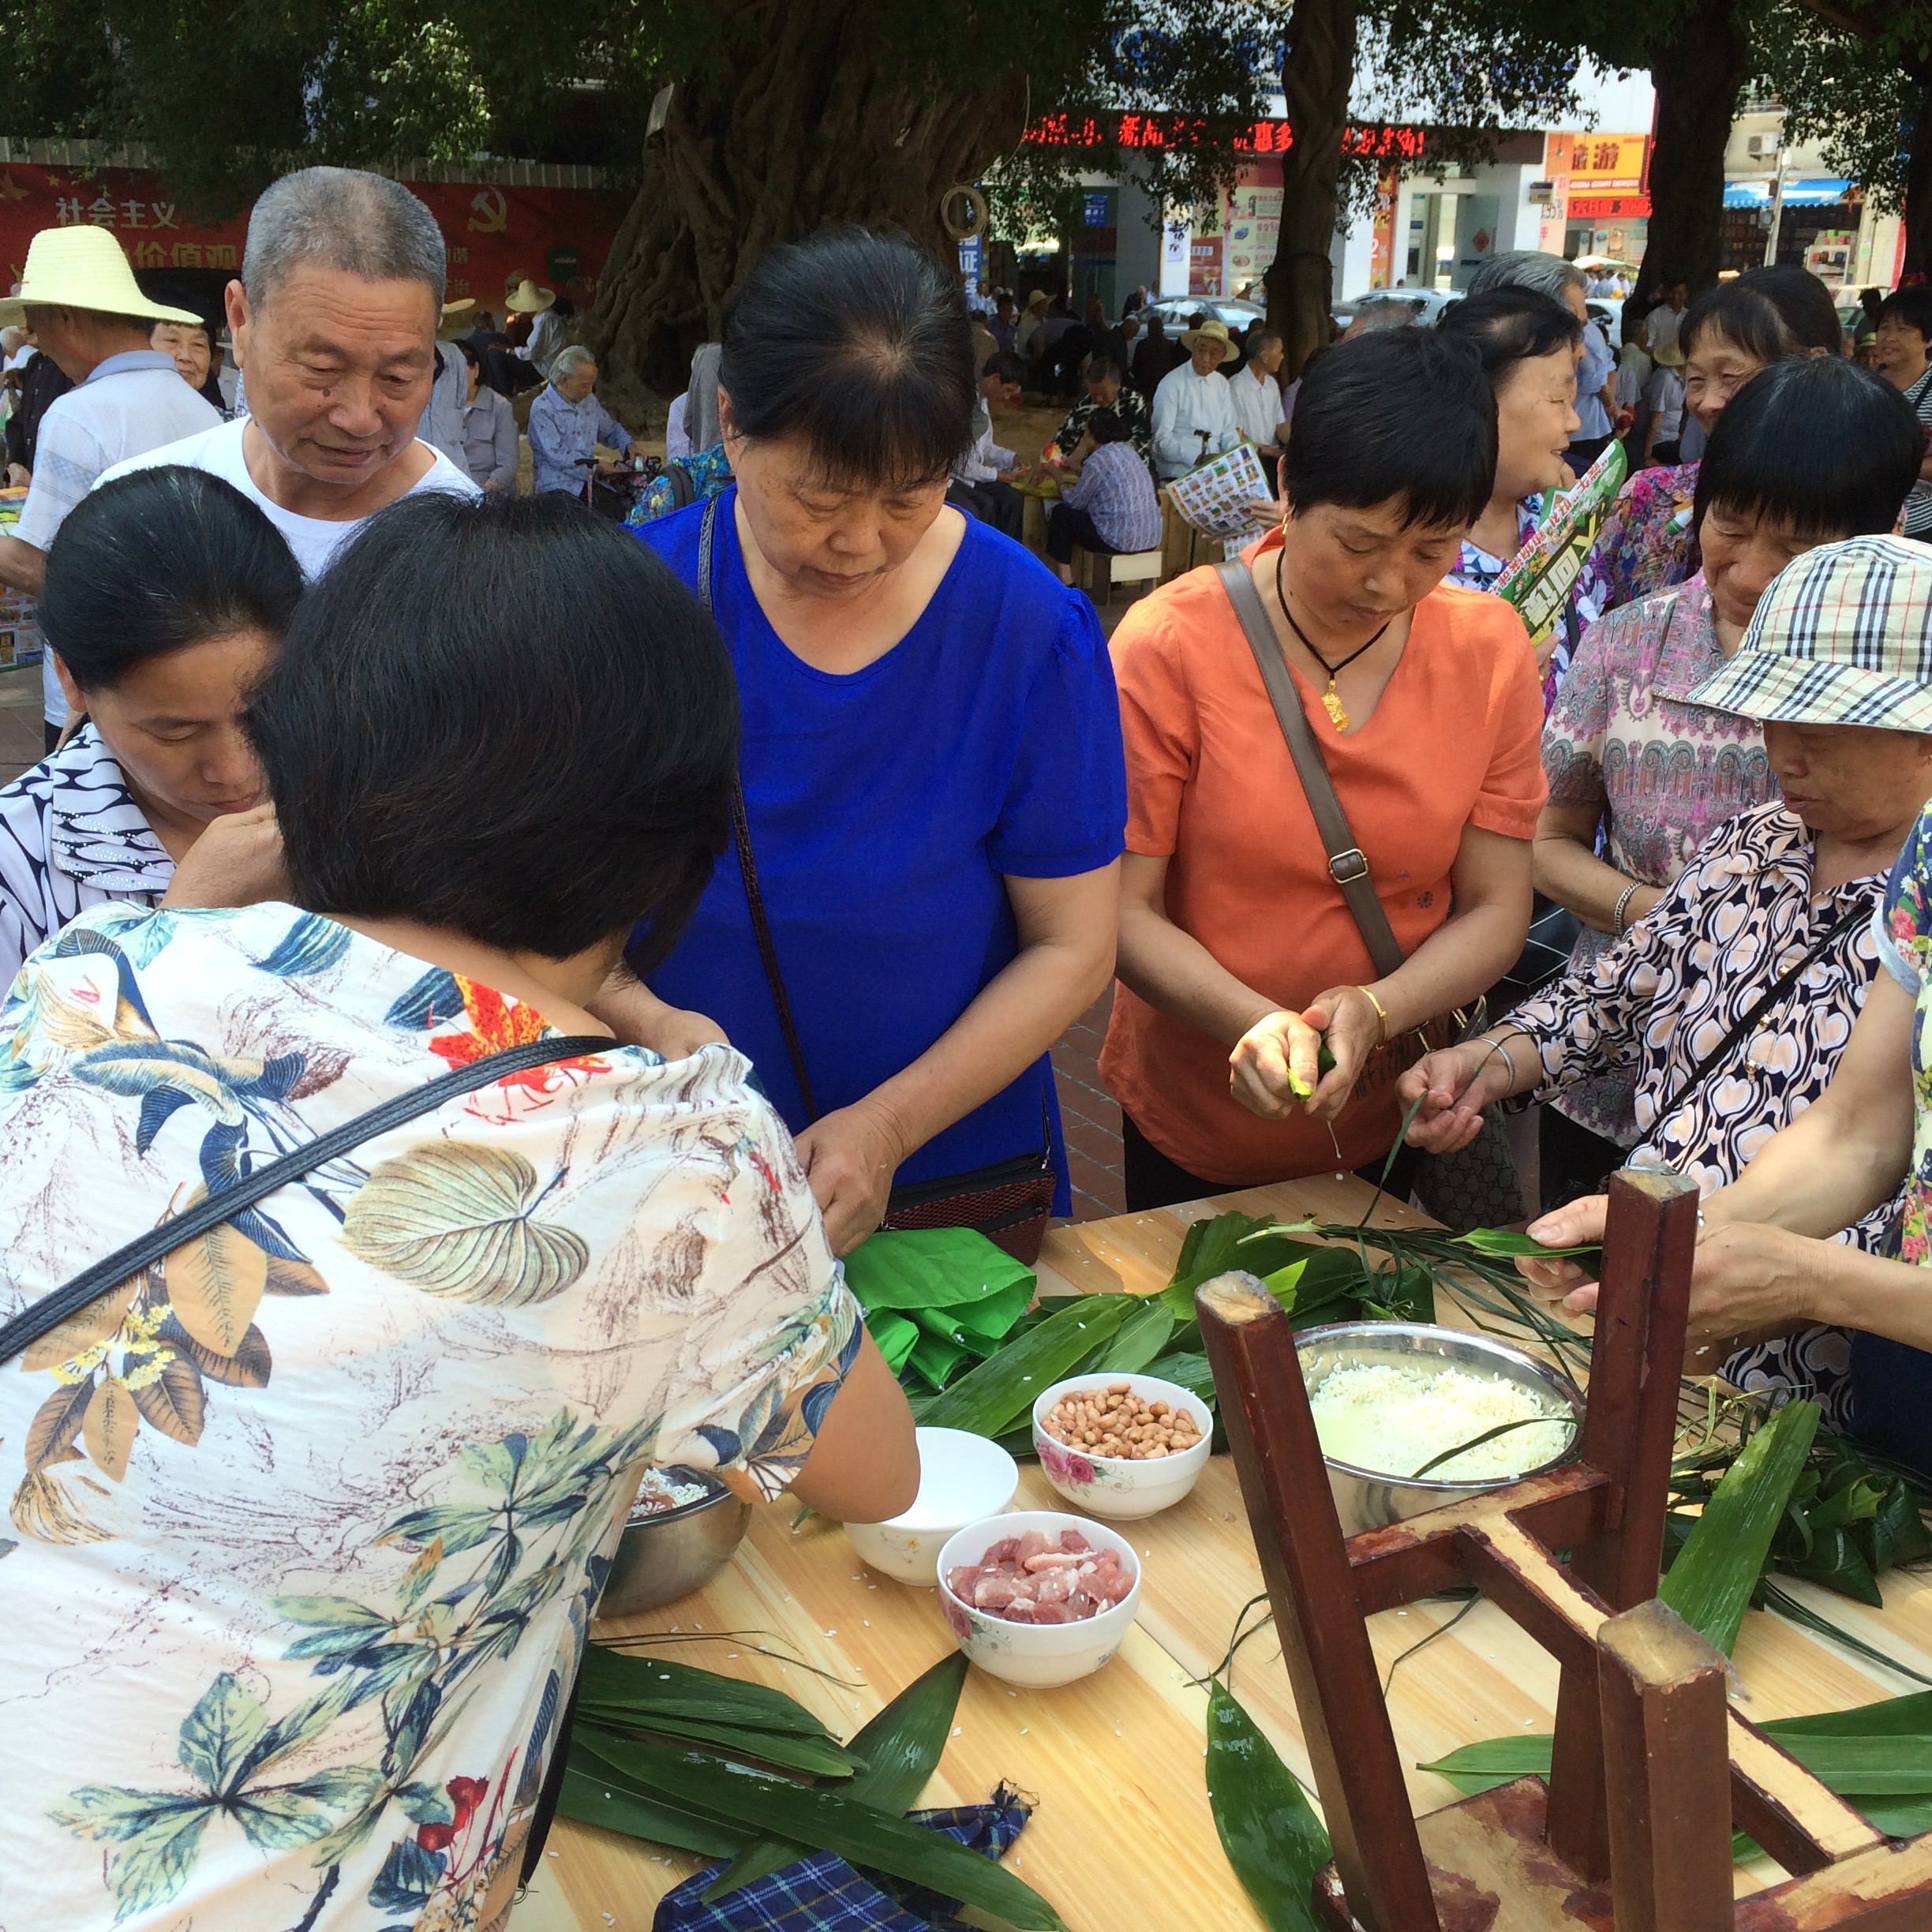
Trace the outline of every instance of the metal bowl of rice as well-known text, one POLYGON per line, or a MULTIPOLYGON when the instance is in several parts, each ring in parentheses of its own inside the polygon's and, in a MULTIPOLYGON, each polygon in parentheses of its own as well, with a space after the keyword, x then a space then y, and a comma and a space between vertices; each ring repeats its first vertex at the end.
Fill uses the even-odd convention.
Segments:
POLYGON ((1296 1337, 1298 1354, 1344 1535, 1376 1530, 1557 1466, 1574 1457, 1584 1412, 1584 1397, 1568 1376, 1520 1350, 1485 1336, 1434 1325, 1370 1321, 1310 1327, 1296 1337), (1509 1430, 1417 1474, 1443 1452, 1507 1424, 1509 1430))
POLYGON ((750 1519, 750 1506, 709 1473, 680 1467, 646 1470, 628 1516, 594 1614, 599 1619, 627 1616, 658 1608, 701 1589, 730 1560, 744 1537, 750 1519))

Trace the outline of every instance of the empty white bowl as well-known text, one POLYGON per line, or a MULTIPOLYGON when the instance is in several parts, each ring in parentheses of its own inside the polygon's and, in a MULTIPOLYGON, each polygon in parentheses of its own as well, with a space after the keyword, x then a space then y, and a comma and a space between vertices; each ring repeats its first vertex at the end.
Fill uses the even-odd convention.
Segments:
POLYGON ((972 1662, 1009 1683, 1030 1688, 1053 1687, 1076 1680, 1101 1668, 1117 1652, 1137 1612, 1141 1579, 1140 1559, 1126 1537, 1101 1523, 1058 1511, 1015 1511, 962 1530, 948 1541, 938 1556, 940 1604, 960 1649, 972 1662), (964 1603, 949 1589, 945 1579, 955 1568, 978 1562, 994 1544, 1036 1529, 1052 1541, 1068 1529, 1079 1531, 1093 1548, 1115 1549, 1134 1574, 1133 1587, 1122 1601, 1081 1622, 1038 1626, 1006 1620, 964 1603))
POLYGON ((923 1427, 915 1430, 921 1468, 919 1492, 912 1505, 898 1517, 878 1523, 848 1523, 844 1530, 856 1552, 865 1563, 905 1584, 930 1587, 936 1581, 942 1546, 962 1527, 998 1516, 1009 1507, 1017 1488, 1018 1470, 1013 1458, 995 1443, 967 1431, 923 1427))
POLYGON ((1069 1501, 1102 1517, 1125 1521, 1150 1515, 1184 1499, 1196 1484, 1211 1455, 1214 1419, 1207 1405, 1180 1384, 1144 1374, 1121 1376, 1096 1371, 1055 1383, 1038 1397, 1032 1410, 1032 1436, 1043 1472, 1054 1489, 1069 1501), (1188 1450, 1151 1460, 1109 1458, 1063 1443, 1046 1432, 1043 1421, 1066 1395, 1100 1390, 1122 1380, 1144 1401, 1162 1400, 1189 1413, 1201 1432, 1199 1442, 1188 1450))

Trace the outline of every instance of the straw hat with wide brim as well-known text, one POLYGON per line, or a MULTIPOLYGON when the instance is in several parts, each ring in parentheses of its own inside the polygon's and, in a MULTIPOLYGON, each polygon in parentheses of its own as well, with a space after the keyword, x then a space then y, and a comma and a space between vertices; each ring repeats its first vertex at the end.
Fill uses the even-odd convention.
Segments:
POLYGON ((1198 326, 1183 331, 1178 339, 1182 347, 1191 353, 1196 343, 1204 340, 1219 343, 1226 354, 1233 351, 1234 345, 1230 334, 1226 324, 1218 318, 1211 317, 1198 326))
POLYGON ((556 301, 555 292, 549 289, 539 289, 526 277, 505 300, 505 309, 515 313, 534 314, 547 311, 556 301))
POLYGON ((89 225, 45 229, 32 237, 18 294, 0 300, 0 327, 19 325, 27 306, 62 307, 137 318, 148 321, 200 324, 199 314, 152 301, 141 292, 126 256, 111 231, 89 225))
POLYGON ((1668 369, 1679 369, 1684 365, 1686 359, 1681 344, 1674 339, 1661 343, 1649 351, 1653 361, 1658 365, 1668 369))
POLYGON ((1046 291, 1037 288, 1030 293, 1027 299, 1026 307, 1029 309, 1050 304, 1051 298, 1046 291))
POLYGON ((468 313, 475 307, 475 299, 472 298, 462 298, 444 302, 441 306, 441 316, 446 320, 468 313))
POLYGON ((1758 721, 1875 728, 1932 734, 1932 547, 1893 536, 1867 536, 1820 546, 1788 564, 1762 596, 1738 651, 1688 694, 1689 702, 1758 721))

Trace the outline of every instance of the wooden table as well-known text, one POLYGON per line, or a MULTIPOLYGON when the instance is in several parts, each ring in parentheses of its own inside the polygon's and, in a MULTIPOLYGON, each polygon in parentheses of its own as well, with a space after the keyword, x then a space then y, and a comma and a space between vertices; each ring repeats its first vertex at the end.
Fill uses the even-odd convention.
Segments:
MULTIPOLYGON (((1039 1803, 1009 1863, 1054 1904, 1073 1932, 1116 1932, 1122 1923, 1258 1932, 1262 1924, 1225 1862, 1208 1806, 1202 1769, 1205 1693, 1193 1682, 1219 1664, 1242 1606, 1264 1588, 1230 1462, 1218 1455, 1184 1503, 1133 1528, 1145 1564, 1140 1619, 1116 1659, 1090 1679, 1053 1691, 1017 1692, 979 1672, 969 1673, 952 1739, 925 1803, 983 1802, 1002 1778, 1039 1803)), ((682 1641, 666 1655, 780 1687, 847 1735, 952 1645, 931 1590, 910 1589, 865 1570, 837 1527, 816 1522, 793 1535, 791 1505, 759 1507, 738 1558, 710 1587, 661 1612, 600 1627, 601 1634, 676 1633, 682 1641), (791 1666, 787 1658, 830 1671, 848 1689, 791 1666)), ((1453 1618, 1461 1605, 1426 1604, 1375 1617, 1370 1627, 1399 1747, 1411 1767, 1475 1739, 1552 1728, 1557 1671, 1548 1656, 1485 1602, 1398 1668, 1398 1656, 1453 1618)), ((1149 1213, 1062 1227, 1050 1234, 1039 1268, 1043 1292, 1154 1291, 1169 1279, 1185 1225, 1233 1205, 1287 1219, 1357 1219, 1369 1190, 1351 1178, 1294 1182, 1149 1213)), ((541 1877, 515 1915, 515 1932, 649 1932, 657 1899, 703 1862, 560 1819, 541 1877)), ((1757 1720, 1849 1706, 1919 1687, 1806 1635, 1783 1619, 1752 1612, 1735 1653, 1742 1710, 1757 1720)), ((1913 1668, 1932 1673, 1932 1579, 1890 1574, 1882 1613, 1787 1580, 1785 1587, 1913 1668)), ((1230 1679, 1235 1693, 1300 1776, 1310 1770, 1271 1627, 1241 1649, 1230 1679)), ((1412 1768, 1408 1784, 1418 1812, 1454 1799, 1447 1782, 1412 1768)), ((1016 1507, 1066 1507, 1028 1464, 1016 1507)), ((1741 1892, 1777 1875, 1762 1863, 1739 1870, 1741 1892)), ((1385 1205, 1377 1219, 1426 1224, 1413 1211, 1385 1205)))

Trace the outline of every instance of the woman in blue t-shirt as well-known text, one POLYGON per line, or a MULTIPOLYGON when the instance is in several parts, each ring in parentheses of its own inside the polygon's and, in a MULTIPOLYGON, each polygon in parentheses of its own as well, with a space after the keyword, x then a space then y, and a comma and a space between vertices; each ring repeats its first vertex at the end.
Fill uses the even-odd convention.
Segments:
POLYGON ((648 987, 614 991, 603 1009, 620 1030, 680 1037, 657 1002, 690 1012, 689 1038, 715 1037, 709 1017, 745 1052, 793 1133, 836 1249, 848 1251, 890 1215, 899 1225, 977 1224, 1022 1252, 1069 1200, 1048 1047, 1108 983, 1114 961, 1125 791, 1116 695, 1105 645, 1090 605, 1021 549, 945 504, 950 465, 969 443, 975 396, 969 323, 954 278, 911 242, 855 230, 768 252, 727 310, 717 404, 734 489, 636 532, 710 601, 736 667, 743 713, 743 817, 686 935, 661 962, 633 951, 648 987))

